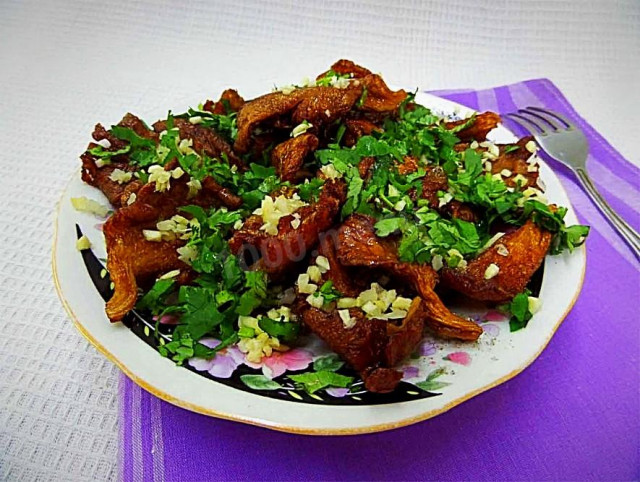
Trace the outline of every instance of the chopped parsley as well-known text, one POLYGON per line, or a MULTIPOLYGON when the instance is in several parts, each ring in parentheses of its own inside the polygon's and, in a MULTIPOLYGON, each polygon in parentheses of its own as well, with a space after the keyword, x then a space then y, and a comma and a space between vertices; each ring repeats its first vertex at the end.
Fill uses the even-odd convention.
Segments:
MULTIPOLYGON (((386 118, 381 129, 359 138, 353 147, 342 145, 347 126, 338 119, 331 128, 334 137, 312 156, 305 169, 311 172, 329 164, 332 178, 336 171, 347 185, 347 199, 341 210, 342 220, 355 213, 373 216, 377 236, 396 238, 400 260, 408 262, 431 263, 437 254, 450 268, 477 256, 494 234, 496 226, 510 225, 521 226, 529 219, 554 234, 550 252, 555 254, 582 244, 589 231, 589 226, 567 226, 565 222, 566 208, 549 206, 509 187, 484 170, 482 152, 469 148, 459 152, 457 133, 473 125, 475 116, 452 128, 428 108, 414 103, 414 95, 410 94, 396 116, 386 118), (445 189, 437 192, 438 207, 423 197, 425 177, 436 166, 446 175, 445 189), (453 201, 472 207, 480 219, 474 223, 451 217, 442 207, 453 201), (367 173, 360 174, 364 165, 371 166, 367 173)), ((304 202, 316 202, 326 180, 314 177, 296 185, 280 180, 269 160, 269 147, 259 156, 246 155, 246 167, 232 166, 224 153, 219 160, 194 151, 189 141, 180 139, 179 131, 173 128, 176 118, 185 119, 204 128, 213 129, 231 145, 237 136, 237 114, 227 109, 224 114, 214 114, 199 107, 178 115, 168 114, 165 131, 157 142, 140 136, 128 127, 112 126, 112 135, 128 144, 120 149, 109 151, 98 145, 88 152, 107 164, 115 156, 126 155, 138 178, 146 183, 148 166, 165 164, 174 159, 191 178, 200 181, 210 176, 219 184, 242 198, 243 206, 237 210, 190 205, 180 208, 180 213, 190 219, 190 235, 185 245, 194 277, 190 284, 179 286, 175 279, 160 279, 139 298, 136 308, 152 313, 158 319, 165 315, 176 316, 180 322, 173 329, 171 341, 158 347, 161 354, 181 364, 192 357, 212 358, 219 351, 238 341, 268 335, 274 343, 296 341, 301 324, 282 316, 260 314, 259 307, 277 306, 266 272, 244 270, 240 258, 230 253, 228 241, 235 230, 261 203, 265 197, 285 188, 295 190, 304 202), (222 342, 211 349, 200 341, 211 336, 222 342), (253 324, 240 326, 238 317, 249 317, 253 324)), ((349 387, 354 379, 336 372, 344 363, 336 358, 326 357, 315 361, 313 372, 289 376, 296 386, 310 394, 328 387, 349 387)), ((516 295, 503 309, 511 313, 511 332, 524 328, 533 315, 529 310, 529 291, 516 295)), ((314 83, 318 86, 345 87, 350 76, 330 71, 314 83)), ((325 306, 344 296, 327 280, 312 296, 322 296, 325 306)), ((274 389, 281 386, 258 375, 243 375, 243 383, 264 389, 274 389)), ((435 379, 443 373, 437 370, 417 385, 425 390, 436 390, 447 384, 435 379)), ((362 107, 369 93, 365 87, 355 107, 362 107)), ((521 146, 509 145, 504 148, 504 153, 516 152, 521 146)))
POLYGON ((526 327, 533 315, 529 309, 529 296, 531 295, 530 291, 526 290, 524 292, 516 295, 509 303, 500 306, 500 310, 511 313, 511 316, 509 324, 511 333, 526 327))
POLYGON ((298 334, 300 327, 298 323, 281 320, 274 320, 265 316, 260 318, 259 323, 260 328, 273 337, 276 337, 288 342, 295 340, 298 334))
POLYGON ((312 295, 317 297, 322 295, 324 302, 324 306, 343 297, 343 294, 333 287, 333 282, 330 280, 323 283, 323 285, 312 295))

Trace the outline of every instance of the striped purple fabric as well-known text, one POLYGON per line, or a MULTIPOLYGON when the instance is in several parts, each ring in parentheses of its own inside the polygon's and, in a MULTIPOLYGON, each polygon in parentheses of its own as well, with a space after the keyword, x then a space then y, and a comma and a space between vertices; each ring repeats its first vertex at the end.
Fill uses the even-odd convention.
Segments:
MULTIPOLYGON (((123 376, 121 387, 120 468, 123 480, 339 480, 496 480, 637 480, 640 475, 640 378, 639 374, 640 330, 636 306, 640 298, 640 272, 631 252, 565 170, 551 162, 556 167, 581 221, 593 226, 587 245, 587 272, 583 292, 574 308, 539 359, 518 377, 433 419, 392 432, 348 437, 310 437, 280 433, 191 413, 154 398, 123 376)), ((573 108, 552 82, 544 78, 486 90, 440 91, 433 93, 481 111, 510 112, 520 107, 539 106, 560 112, 578 124, 590 141, 589 169, 603 195, 636 229, 640 228, 640 171, 619 155, 573 108)), ((509 125, 517 133, 519 126, 509 125)))

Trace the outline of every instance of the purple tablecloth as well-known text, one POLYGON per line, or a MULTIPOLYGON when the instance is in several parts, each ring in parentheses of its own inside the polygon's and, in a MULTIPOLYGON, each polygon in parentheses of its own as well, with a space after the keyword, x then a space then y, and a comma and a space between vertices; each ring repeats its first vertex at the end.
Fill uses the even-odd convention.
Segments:
MULTIPOLYGON (((636 308, 640 299, 640 276, 636 260, 568 173, 559 167, 558 171, 581 221, 593 226, 587 245, 587 273, 581 297, 540 358, 519 376, 435 418, 391 432, 347 437, 315 437, 287 434, 207 417, 172 406, 143 391, 123 376, 121 405, 121 476, 126 480, 198 480, 261 479, 292 480, 379 479, 402 480, 429 479, 611 480, 636 479, 640 476, 640 380, 639 376, 640 324, 636 308)), ((556 87, 545 78, 481 91, 440 91, 435 94, 482 111, 489 110, 505 113, 530 105, 544 106, 562 113, 579 124, 590 140, 589 169, 603 195, 636 229, 640 228, 640 171, 624 159, 578 115, 556 87)))

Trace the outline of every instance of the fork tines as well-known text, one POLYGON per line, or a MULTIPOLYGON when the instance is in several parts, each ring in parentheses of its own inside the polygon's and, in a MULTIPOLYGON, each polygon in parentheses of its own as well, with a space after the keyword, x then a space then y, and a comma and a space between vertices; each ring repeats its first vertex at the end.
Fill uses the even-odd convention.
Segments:
POLYGON ((524 109, 520 109, 516 112, 505 114, 505 116, 526 129, 533 132, 538 135, 545 135, 551 132, 564 131, 572 130, 574 127, 565 117, 557 113, 538 107, 531 106, 524 109))

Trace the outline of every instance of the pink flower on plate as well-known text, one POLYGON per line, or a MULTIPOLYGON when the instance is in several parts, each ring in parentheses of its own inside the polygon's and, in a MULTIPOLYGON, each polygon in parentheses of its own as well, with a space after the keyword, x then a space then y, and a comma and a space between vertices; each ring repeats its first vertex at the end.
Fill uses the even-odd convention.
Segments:
POLYGON ((152 318, 154 322, 159 321, 160 324, 173 325, 178 324, 180 320, 176 317, 172 315, 165 314, 158 320, 158 316, 153 316, 152 318))
POLYGON ((503 313, 499 311, 495 310, 490 310, 482 317, 484 321, 499 322, 503 322, 508 321, 509 318, 503 313))
POLYGON ((402 379, 404 380, 416 378, 420 376, 420 372, 418 367, 409 365, 407 366, 401 367, 401 369, 403 373, 402 379))
POLYGON ((245 364, 253 368, 261 368, 264 375, 269 378, 275 378, 283 374, 287 371, 301 370, 307 368, 313 359, 312 353, 306 350, 297 348, 284 352, 279 352, 275 351, 268 357, 263 357, 260 363, 255 363, 244 360, 245 364))
POLYGON ((423 340, 419 345, 417 351, 421 356, 428 356, 432 355, 436 353, 436 347, 434 343, 428 340, 423 340))
MULTIPOLYGON (((235 346, 230 346, 217 353, 215 357, 209 360, 195 357, 188 360, 189 365, 199 371, 206 371, 215 378, 230 378, 237 367, 243 363, 244 359, 244 354, 235 346)), ((213 348, 220 344, 220 341, 212 338, 205 338, 198 341, 209 348, 213 348)))
POLYGON ((455 352, 451 353, 444 357, 444 359, 461 365, 468 366, 471 362, 471 356, 466 352, 459 351, 461 352, 455 352))
POLYGON ((344 397, 345 396, 349 393, 349 389, 347 388, 331 387, 325 389, 326 393, 333 397, 340 398, 344 397))
POLYGON ((487 335, 491 337, 495 337, 499 335, 500 331, 500 330, 499 326, 491 323, 486 323, 481 325, 483 330, 487 335))

